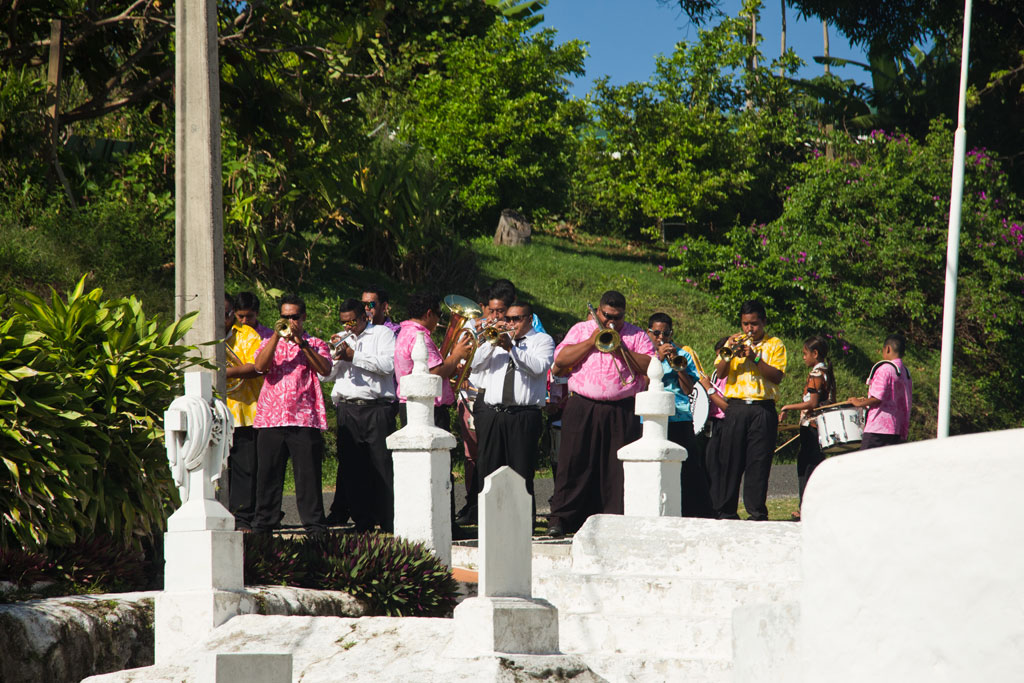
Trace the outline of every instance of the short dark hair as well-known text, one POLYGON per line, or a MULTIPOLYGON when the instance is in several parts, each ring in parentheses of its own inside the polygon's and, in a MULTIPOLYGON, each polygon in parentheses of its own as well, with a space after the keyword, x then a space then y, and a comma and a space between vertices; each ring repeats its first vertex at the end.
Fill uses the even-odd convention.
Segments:
POLYGON ((387 291, 377 285, 370 285, 363 288, 363 293, 370 293, 376 295, 381 304, 389 302, 387 291))
POLYGON ((742 303, 740 309, 740 316, 751 314, 757 314, 763 321, 767 322, 767 315, 764 305, 758 300, 747 300, 742 303))
POLYGON ((498 299, 504 302, 509 307, 516 299, 516 289, 514 285, 510 280, 504 279, 500 279, 493 282, 487 293, 487 301, 498 299))
POLYGON ((299 314, 303 316, 306 312, 306 304, 302 298, 295 294, 286 294, 280 298, 278 302, 278 310, 280 311, 284 305, 295 305, 299 307, 299 314))
POLYGON ((229 294, 225 290, 224 296, 224 300, 232 309, 236 308, 234 304, 234 298, 229 294))
POLYGON ((626 301, 623 294, 614 290, 608 290, 602 294, 599 304, 599 306, 608 306, 617 309, 626 309, 626 301))
POLYGON ((259 313, 260 309, 260 299, 254 294, 247 291, 242 291, 235 296, 234 303, 235 310, 248 311, 259 313))
POLYGON ((365 308, 362 301, 352 298, 347 298, 340 303, 338 311, 339 315, 345 313, 353 312, 357 313, 357 320, 361 315, 365 315, 365 308))
POLYGON ((730 337, 728 336, 723 336, 714 344, 714 349, 716 353, 724 347, 728 341, 730 337))
POLYGON ((648 324, 648 328, 652 328, 654 323, 664 323, 671 329, 673 325, 672 318, 668 314, 661 312, 656 312, 649 317, 648 324))
POLYGON ((407 310, 409 317, 421 319, 429 312, 440 312, 439 304, 440 298, 435 292, 417 292, 410 295, 407 305, 407 310))
POLYGON ((905 352, 906 346, 906 339, 902 334, 896 333, 892 333, 886 337, 883 346, 888 346, 894 350, 898 356, 902 358, 905 352))
POLYGON ((519 307, 524 309, 526 315, 533 315, 533 309, 532 304, 526 301, 522 300, 517 300, 509 305, 509 308, 515 307, 519 307))

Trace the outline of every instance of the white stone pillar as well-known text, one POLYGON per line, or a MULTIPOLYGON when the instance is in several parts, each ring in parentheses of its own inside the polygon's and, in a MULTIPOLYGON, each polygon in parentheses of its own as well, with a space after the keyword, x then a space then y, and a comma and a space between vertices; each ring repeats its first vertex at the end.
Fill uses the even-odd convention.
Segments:
POLYGON ((635 400, 635 413, 643 418, 643 432, 640 439, 619 449, 618 458, 623 461, 624 475, 624 514, 628 516, 679 516, 681 512, 681 462, 687 458, 686 449, 667 439, 668 418, 675 413, 675 395, 665 389, 662 381, 664 374, 661 362, 655 357, 648 366, 649 390, 637 394, 635 400))
POLYGON ((242 535, 234 530, 234 518, 215 498, 213 481, 221 475, 225 467, 233 429, 232 417, 223 402, 212 398, 212 375, 204 372, 188 372, 185 376, 186 395, 175 400, 164 415, 168 456, 183 504, 168 520, 168 531, 164 534, 165 586, 155 599, 155 655, 157 663, 166 662, 238 613, 243 592, 242 535))
POLYGON ((455 639, 458 649, 456 655, 469 657, 498 653, 525 654, 554 654, 558 652, 558 611, 548 601, 532 598, 532 499, 525 486, 525 480, 507 465, 487 477, 479 497, 480 546, 479 597, 464 600, 455 610, 455 639))
POLYGON ((451 566, 451 510, 450 450, 456 446, 455 436, 433 424, 434 400, 441 395, 443 378, 429 373, 427 366, 427 351, 422 331, 412 350, 413 371, 400 379, 401 392, 406 398, 407 424, 387 438, 387 447, 391 450, 394 464, 394 534, 411 541, 422 542, 447 566, 451 566))

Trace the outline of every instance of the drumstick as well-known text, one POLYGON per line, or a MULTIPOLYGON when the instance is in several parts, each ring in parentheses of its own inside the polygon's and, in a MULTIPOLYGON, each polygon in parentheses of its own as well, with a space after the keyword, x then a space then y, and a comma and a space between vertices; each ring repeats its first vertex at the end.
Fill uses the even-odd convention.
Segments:
POLYGON ((792 442, 800 437, 800 434, 797 434, 782 445, 777 448, 774 453, 776 454, 792 442))

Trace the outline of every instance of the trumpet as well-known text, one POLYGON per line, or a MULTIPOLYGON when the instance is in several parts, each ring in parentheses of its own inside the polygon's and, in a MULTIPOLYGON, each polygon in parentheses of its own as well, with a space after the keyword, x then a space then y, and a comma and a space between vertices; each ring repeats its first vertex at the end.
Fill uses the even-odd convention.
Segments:
POLYGON ((752 336, 748 333, 744 333, 733 342, 723 346, 719 353, 719 357, 723 360, 727 362, 732 360, 744 345, 748 347, 752 346, 752 336))
POLYGON ((672 369, 677 372, 685 371, 689 367, 686 358, 680 353, 670 356, 666 359, 672 369))
POLYGON ((291 340, 293 333, 288 319, 284 318, 280 318, 275 323, 273 329, 282 338, 291 340))
POLYGON ((329 342, 328 342, 332 349, 332 357, 336 360, 340 359, 341 348, 346 342, 348 338, 355 335, 354 330, 346 329, 333 336, 329 342))
MULTIPOLYGON (((624 386, 631 384, 635 381, 636 375, 633 371, 625 352, 621 348, 622 343, 620 334, 613 327, 609 326, 599 332, 595 341, 595 347, 599 352, 612 354, 619 350, 621 354, 628 374, 624 379, 620 370, 620 383, 624 386)), ((602 326, 596 312, 592 305, 588 303, 588 311, 600 328, 602 326)))

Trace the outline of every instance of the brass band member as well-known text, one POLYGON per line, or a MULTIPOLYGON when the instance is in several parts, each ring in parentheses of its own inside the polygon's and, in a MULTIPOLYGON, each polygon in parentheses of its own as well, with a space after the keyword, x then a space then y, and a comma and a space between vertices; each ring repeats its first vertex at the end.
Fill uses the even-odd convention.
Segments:
POLYGON ((378 525, 386 532, 393 532, 393 465, 390 451, 386 448, 386 439, 394 430, 398 410, 394 369, 395 335, 389 328, 369 322, 363 302, 347 298, 339 307, 339 319, 344 331, 331 337, 335 359, 332 372, 322 380, 335 382, 331 393, 337 420, 337 450, 338 466, 334 501, 328 519, 329 523, 343 523, 350 513, 359 533, 378 525))
POLYGON ((659 312, 650 316, 647 333, 656 349, 658 359, 662 363, 665 389, 674 394, 676 410, 675 414, 669 417, 667 435, 669 440, 682 446, 687 450, 687 458, 681 463, 681 516, 702 517, 714 517, 709 491, 707 473, 703 457, 694 434, 693 414, 689 399, 694 385, 700 379, 695 360, 690 354, 673 343, 673 320, 668 314, 659 312), (669 362, 675 356, 683 359, 685 367, 677 371, 669 362))
POLYGON ((732 336, 720 352, 716 368, 718 376, 727 378, 725 393, 728 404, 717 449, 708 459, 712 503, 719 519, 738 519, 737 513, 740 483, 742 477, 744 504, 751 520, 766 520, 768 516, 766 504, 768 485, 778 426, 775 404, 779 384, 783 379, 787 361, 786 349, 781 339, 766 336, 765 327, 768 318, 760 301, 752 300, 742 303, 740 310, 740 321, 743 332, 732 336), (723 357, 727 353, 731 355, 730 360, 723 357))
POLYGON ((475 353, 472 369, 482 396, 476 403, 474 412, 478 438, 478 481, 482 483, 486 477, 506 464, 525 479, 527 491, 533 496, 533 482, 539 442, 543 425, 542 406, 546 403, 547 374, 554 357, 554 342, 550 336, 532 328, 532 306, 519 302, 509 307, 504 319, 511 326, 509 333, 499 336, 496 344, 484 342, 475 353))
POLYGON ((555 537, 578 530, 590 515, 601 513, 621 514, 623 510, 623 467, 617 456, 618 449, 640 436, 640 420, 634 413, 634 395, 644 389, 647 368, 655 350, 644 330, 625 322, 626 298, 618 291, 607 291, 602 295, 596 317, 573 325, 555 352, 554 372, 569 372, 568 388, 571 394, 564 409, 562 435, 548 534, 555 537), (596 347, 600 335, 604 336, 610 325, 622 339, 619 350, 611 353, 601 352, 596 347))
POLYGON ((227 405, 235 422, 233 438, 228 460, 228 508, 235 518, 236 530, 250 531, 255 510, 256 490, 256 435, 253 425, 263 380, 254 367, 255 356, 262 340, 257 332, 250 326, 236 322, 236 305, 229 296, 225 295, 225 343, 229 361, 225 371, 228 381, 227 405))
POLYGON ((324 530, 322 482, 323 431, 327 429, 326 412, 318 375, 327 375, 331 369, 331 353, 326 343, 304 332, 303 325, 306 318, 306 304, 297 296, 287 295, 280 300, 280 321, 275 327, 273 335, 262 342, 254 364, 256 370, 264 374, 265 380, 260 394, 254 426, 257 431, 257 501, 253 532, 268 532, 278 525, 282 516, 281 506, 287 461, 291 456, 295 478, 297 506, 300 518, 307 531, 318 533, 324 530))

